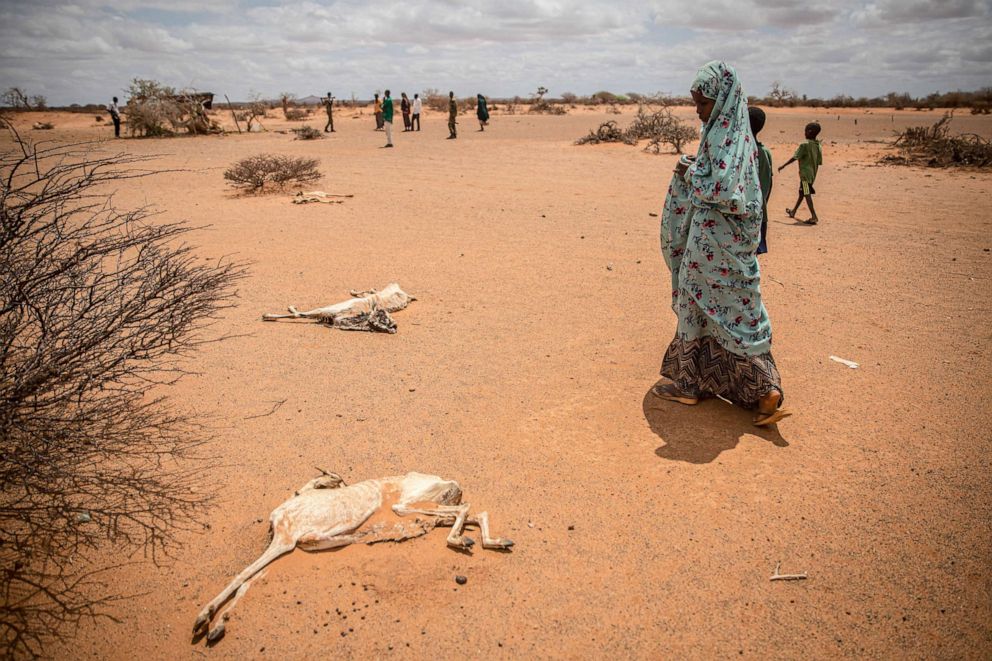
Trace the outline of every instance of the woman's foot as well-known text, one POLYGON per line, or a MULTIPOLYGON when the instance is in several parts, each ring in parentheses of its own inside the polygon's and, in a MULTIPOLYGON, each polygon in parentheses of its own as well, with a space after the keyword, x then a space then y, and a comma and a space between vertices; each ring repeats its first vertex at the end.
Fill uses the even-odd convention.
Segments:
POLYGON ((773 390, 768 393, 759 399, 757 412, 755 414, 753 420, 753 424, 760 427, 772 425, 785 418, 792 415, 788 410, 779 408, 782 398, 781 392, 777 390, 773 390))
POLYGON ((651 388, 652 394, 664 400, 677 402, 682 404, 691 406, 698 404, 700 398, 683 393, 676 387, 674 383, 667 383, 665 384, 658 384, 651 388))

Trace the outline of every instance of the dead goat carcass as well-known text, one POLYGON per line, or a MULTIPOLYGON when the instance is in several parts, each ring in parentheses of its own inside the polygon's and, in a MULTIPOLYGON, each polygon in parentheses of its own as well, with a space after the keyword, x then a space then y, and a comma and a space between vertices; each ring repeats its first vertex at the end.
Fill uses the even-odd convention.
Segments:
POLYGON ((396 325, 389 313, 404 309, 412 301, 417 299, 402 290, 398 284, 392 283, 380 291, 373 290, 362 292, 351 291, 352 299, 333 305, 302 312, 290 305, 288 314, 266 314, 261 318, 265 321, 272 321, 282 319, 310 319, 345 330, 373 331, 391 333, 396 333, 396 325))
POLYGON ((426 534, 436 526, 452 526, 446 543, 457 550, 469 550, 475 541, 464 534, 465 526, 471 526, 480 529, 482 548, 508 551, 513 545, 512 540, 491 536, 487 512, 470 515, 470 505, 462 502, 462 490, 457 482, 432 475, 410 472, 405 475, 368 480, 349 486, 336 474, 322 471, 322 475, 306 483, 289 499, 270 514, 271 543, 261 556, 242 571, 198 614, 193 629, 194 641, 205 635, 209 644, 223 637, 230 610, 247 589, 252 579, 271 562, 298 547, 306 551, 319 551, 360 543, 370 544, 387 541, 401 541, 426 534), (216 618, 219 608, 233 597, 232 603, 216 618))

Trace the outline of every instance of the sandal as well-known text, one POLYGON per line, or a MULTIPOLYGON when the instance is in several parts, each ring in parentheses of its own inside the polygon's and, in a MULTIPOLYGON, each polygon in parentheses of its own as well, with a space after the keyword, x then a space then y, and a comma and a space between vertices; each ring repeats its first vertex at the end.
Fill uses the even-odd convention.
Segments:
POLYGON ((783 399, 780 391, 774 390, 763 396, 759 402, 759 407, 753 419, 754 426, 761 427, 772 425, 792 415, 790 411, 778 407, 783 399), (761 410, 764 404, 765 410, 761 410))
POLYGON ((788 208, 785 211, 786 215, 790 218, 795 219, 795 212, 788 208))
POLYGON ((694 396, 688 395, 683 393, 676 387, 674 383, 667 383, 665 384, 658 384, 652 387, 651 391, 655 396, 667 401, 672 401, 691 406, 699 403, 699 398, 694 396))
POLYGON ((792 413, 785 409, 777 409, 770 413, 757 413, 753 422, 753 425, 757 427, 765 427, 776 423, 792 415, 792 413))

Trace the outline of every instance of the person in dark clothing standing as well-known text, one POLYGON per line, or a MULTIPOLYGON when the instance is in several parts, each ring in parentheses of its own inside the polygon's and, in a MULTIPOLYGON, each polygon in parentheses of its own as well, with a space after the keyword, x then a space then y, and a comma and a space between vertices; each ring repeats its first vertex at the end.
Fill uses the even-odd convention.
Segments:
POLYGON ((107 106, 107 110, 110 114, 114 125, 115 137, 120 138, 120 129, 121 125, 120 112, 118 105, 118 99, 116 96, 112 98, 112 103, 107 106))
POLYGON ((404 125, 404 133, 412 130, 410 114, 411 108, 411 104, 406 93, 402 91, 401 96, 401 109, 404 125))
POLYGON ((477 98, 477 115, 480 125, 480 132, 483 131, 489 120, 489 115, 486 98, 482 95, 478 93, 477 98))
POLYGON ((391 98, 390 90, 386 89, 384 93, 384 99, 382 103, 382 111, 383 125, 386 133, 387 141, 386 148, 393 148, 392 139, 392 128, 394 112, 393 105, 393 101, 391 98))
POLYGON ((333 120, 333 102, 334 98, 329 91, 326 98, 323 102, 328 118, 323 132, 335 132, 333 120))
POLYGON ((457 121, 456 121, 458 109, 456 100, 455 100, 453 91, 449 91, 449 113, 448 126, 450 135, 449 135, 448 139, 457 139, 457 134, 456 127, 457 121))

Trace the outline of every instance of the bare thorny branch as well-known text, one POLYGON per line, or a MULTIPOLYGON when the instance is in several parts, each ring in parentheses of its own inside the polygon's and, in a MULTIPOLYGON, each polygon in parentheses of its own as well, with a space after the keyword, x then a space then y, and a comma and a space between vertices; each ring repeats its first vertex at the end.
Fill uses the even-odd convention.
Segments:
POLYGON ((209 329, 220 313, 233 305, 233 285, 245 274, 244 265, 225 259, 209 262, 199 259, 184 238, 195 228, 179 223, 152 222, 149 208, 121 212, 114 208, 106 185, 155 173, 143 166, 148 157, 97 153, 93 144, 28 143, 8 126, 16 149, 0 155, 0 595, 0 649, 6 655, 36 655, 67 626, 96 615, 113 597, 97 596, 99 570, 79 573, 93 552, 107 543, 155 557, 173 547, 178 530, 197 528, 210 494, 197 488, 204 434, 190 417, 173 411, 162 390, 185 373, 181 360, 203 344, 218 339, 209 329))

